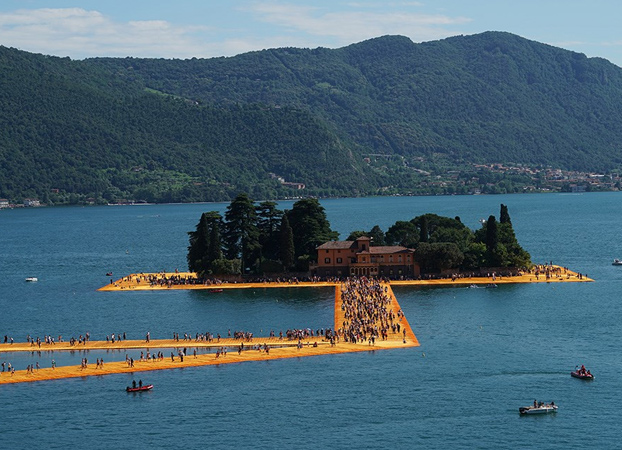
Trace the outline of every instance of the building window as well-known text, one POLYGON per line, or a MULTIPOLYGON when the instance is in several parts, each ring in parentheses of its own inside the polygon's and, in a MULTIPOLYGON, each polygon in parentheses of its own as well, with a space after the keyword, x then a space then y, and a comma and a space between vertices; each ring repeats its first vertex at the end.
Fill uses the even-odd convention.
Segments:
POLYGON ((329 252, 329 250, 326 250, 327 255, 329 252))
POLYGON ((325 258, 325 262, 326 264, 330 263, 330 258, 325 258))
POLYGON ((339 265, 340 264, 342 263, 342 258, 337 258, 336 261, 339 265))

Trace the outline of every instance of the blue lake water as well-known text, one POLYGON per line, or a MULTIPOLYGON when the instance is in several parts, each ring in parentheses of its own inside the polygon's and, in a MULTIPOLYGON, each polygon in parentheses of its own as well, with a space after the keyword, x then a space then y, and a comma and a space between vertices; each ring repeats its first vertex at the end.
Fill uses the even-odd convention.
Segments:
MULTIPOLYGON (((157 388, 142 395, 127 395, 123 390, 133 377, 121 375, 0 386, 0 443, 8 448, 64 448, 83 445, 95 448, 277 448, 285 446, 321 448, 505 448, 516 447, 565 448, 576 445, 619 449, 620 401, 622 389, 621 312, 622 268, 610 265, 613 258, 621 257, 622 196, 617 193, 340 199, 322 201, 332 226, 345 238, 353 230, 368 230, 378 223, 385 231, 392 223, 429 212, 460 218, 473 229, 481 218, 499 214, 499 203, 507 203, 517 237, 536 262, 553 261, 596 279, 595 283, 550 284, 502 286, 496 289, 436 288, 393 288, 422 346, 418 348, 161 371, 140 375, 157 388), (517 408, 534 400, 554 401, 561 407, 556 415, 520 418, 517 408), (597 375, 591 384, 570 378, 569 372, 582 362, 597 375)), ((148 330, 153 338, 170 338, 173 333, 247 331, 262 335, 294 327, 320 328, 333 325, 333 289, 239 290, 216 295, 205 292, 95 292, 109 280, 105 273, 112 270, 116 278, 132 272, 186 269, 187 232, 194 229, 202 211, 224 211, 228 204, 196 204, 108 207, 0 210, 0 333, 24 342, 27 336, 62 335, 64 339, 89 332, 93 340, 124 331, 129 338, 142 338, 148 330), (26 276, 38 276, 39 283, 24 283, 26 276)), ((10 361, 20 369, 36 361, 48 368, 52 357, 60 364, 74 363, 84 355, 44 352, 40 355, 0 353, 0 361, 10 361)), ((124 359, 126 352, 89 352, 89 358, 124 359)))

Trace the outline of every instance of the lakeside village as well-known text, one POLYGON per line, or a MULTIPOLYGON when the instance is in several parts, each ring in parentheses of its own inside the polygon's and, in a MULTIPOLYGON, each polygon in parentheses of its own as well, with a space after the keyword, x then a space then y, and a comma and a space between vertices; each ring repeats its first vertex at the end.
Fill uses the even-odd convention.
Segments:
POLYGON ((523 164, 491 163, 485 164, 465 163, 459 166, 442 155, 437 155, 433 158, 416 157, 411 160, 399 155, 368 154, 364 159, 367 164, 378 172, 396 175, 406 172, 413 174, 417 182, 416 187, 410 189, 405 193, 398 192, 394 186, 383 187, 379 190, 386 195, 469 195, 523 193, 542 193, 559 192, 576 193, 606 191, 618 191, 622 189, 622 174, 618 172, 601 173, 573 171, 543 166, 530 166, 523 164))

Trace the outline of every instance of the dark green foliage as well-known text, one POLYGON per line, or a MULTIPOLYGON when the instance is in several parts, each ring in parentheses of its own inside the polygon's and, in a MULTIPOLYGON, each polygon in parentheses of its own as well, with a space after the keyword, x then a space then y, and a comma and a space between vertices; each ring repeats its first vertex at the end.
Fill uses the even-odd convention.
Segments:
POLYGON ((222 225, 222 217, 215 210, 207 213, 203 213, 197 226, 195 231, 188 233, 190 242, 187 255, 188 267, 191 272, 196 272, 202 275, 209 274, 211 271, 213 261, 222 259, 222 246, 220 236, 222 225))
POLYGON ((306 256, 314 259, 316 255, 316 247, 327 241, 336 240, 338 237, 338 233, 332 230, 326 216, 324 209, 316 198, 308 198, 297 201, 293 206, 292 209, 286 212, 292 230, 295 230, 293 237, 296 257, 302 257, 306 256))
POLYGON ((295 262, 295 252, 293 236, 293 232, 286 214, 283 214, 279 232, 279 258, 285 271, 291 270, 295 262))
MULTIPOLYGON (((518 243, 510 222, 498 223, 492 214, 482 228, 474 232, 464 225, 459 217, 451 218, 439 216, 435 214, 425 214, 415 218, 408 222, 398 221, 386 232, 388 245, 402 245, 416 249, 415 258, 419 263, 423 272, 437 272, 450 269, 463 270, 477 270, 483 267, 527 267, 531 265, 530 255, 518 243), (427 236, 427 242, 417 240, 427 236)), ((507 206, 503 210, 509 219, 507 206)))
MULTIPOLYGON (((338 238, 338 234, 331 229, 323 208, 317 199, 310 198, 297 201, 289 211, 281 214, 274 202, 263 202, 256 206, 247 194, 239 194, 227 208, 224 225, 220 215, 213 211, 202 215, 195 231, 189 232, 190 240, 187 257, 190 270, 203 274, 235 274, 252 272, 258 274, 287 272, 293 268, 297 271, 307 271, 310 263, 317 257, 316 248, 321 244, 338 238), (224 229, 225 247, 227 259, 223 258, 220 240, 220 228, 224 229), (274 256, 267 257, 268 249, 274 249, 274 256)), ((432 214, 425 214, 408 221, 398 221, 384 234, 377 224, 369 232, 353 231, 346 240, 355 240, 362 236, 369 236, 376 245, 399 245, 409 248, 415 248, 415 258, 424 273, 435 273, 451 269, 462 270, 477 270, 483 267, 527 267, 531 265, 530 256, 518 243, 510 222, 497 224, 495 217, 491 215, 478 231, 474 232, 465 226, 457 217, 453 219, 432 214), (421 226, 428 227, 427 242, 419 241, 421 226)))
POLYGON ((496 218, 492 214, 488 219, 486 223, 486 228, 485 243, 487 251, 490 252, 494 251, 497 247, 499 239, 498 234, 496 218))
POLYGON ((410 221, 398 221, 387 230, 385 237, 387 245, 400 245, 409 248, 414 248, 419 241, 420 235, 419 229, 410 221))
POLYGON ((419 239, 421 243, 426 243, 430 240, 429 239, 428 218, 426 216, 422 216, 419 225, 420 235, 420 239, 419 239))
POLYGON ((459 268, 464 259, 464 255, 460 250, 456 244, 447 242, 439 243, 432 243, 420 242, 415 253, 415 259, 420 265, 423 272, 438 272, 452 268, 459 268))
POLYGON ((205 262, 205 257, 207 253, 209 231, 205 212, 201 217, 195 231, 188 232, 190 244, 189 244, 187 257, 188 267, 190 272, 204 273, 208 268, 205 262))
POLYGON ((284 212, 276 208, 276 203, 271 201, 263 201, 256 207, 257 219, 257 225, 259 232, 259 243, 261 247, 261 252, 262 258, 274 260, 278 259, 278 240, 276 236, 279 231, 281 219, 284 212))
POLYGON ((502 224, 509 224, 511 228, 511 221, 507 206, 503 204, 501 204, 500 209, 500 218, 499 222, 502 224))
POLYGON ((212 262, 211 266, 213 275, 237 275, 241 273, 242 265, 240 259, 219 259, 212 262))
POLYGON ((86 61, 120 77, 166 93, 213 104, 236 104, 263 103, 273 105, 291 105, 309 110, 333 124, 340 133, 366 153, 432 157, 436 154, 447 155, 455 160, 549 164, 568 169, 607 169, 622 162, 617 143, 622 141, 622 126, 617 119, 622 114, 622 69, 606 61, 527 40, 509 33, 488 32, 418 44, 399 36, 385 36, 334 50, 282 48, 250 53, 231 58, 197 59, 178 61, 147 59, 99 59, 86 61))
POLYGON ((255 207, 251 199, 244 192, 237 195, 227 208, 225 215, 225 232, 224 236, 226 255, 228 259, 240 259, 242 268, 246 272, 246 268, 255 267, 259 258, 261 247, 259 241, 259 230, 257 226, 257 217, 255 207))
POLYGON ((355 230, 357 231, 352 231, 350 234, 346 239, 348 241, 354 241, 360 237, 365 236, 369 236, 369 233, 365 231, 359 230, 355 230))
POLYGON ((18 201, 29 196, 53 203, 114 202, 125 199, 161 202, 230 200, 241 190, 256 198, 274 199, 300 194, 268 174, 306 185, 305 195, 328 196, 418 192, 467 193, 465 187, 438 188, 422 187, 416 161, 425 161, 426 169, 442 173, 453 167, 462 169, 463 181, 478 177, 483 192, 516 192, 529 181, 518 175, 477 172, 468 163, 516 163, 581 170, 610 170, 621 167, 622 121, 622 69, 606 61, 531 41, 507 33, 491 32, 419 44, 398 36, 386 36, 339 49, 273 49, 226 58, 178 60, 125 58, 105 58, 74 61, 0 47, 0 197, 18 201))
POLYGON ((368 235, 371 239, 371 241, 370 245, 373 246, 382 246, 386 245, 385 236, 385 235, 381 228, 377 225, 376 225, 369 231, 368 235))

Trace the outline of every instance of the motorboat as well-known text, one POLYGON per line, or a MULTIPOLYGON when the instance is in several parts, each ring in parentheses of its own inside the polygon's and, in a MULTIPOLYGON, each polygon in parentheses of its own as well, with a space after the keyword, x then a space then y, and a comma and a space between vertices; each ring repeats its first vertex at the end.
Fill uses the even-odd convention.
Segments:
POLYGON ((622 266, 622 259, 619 259, 617 258, 613 260, 612 265, 617 266, 619 265, 622 266))
POLYGON ((518 412, 522 415, 533 414, 545 414, 557 412, 558 406, 552 402, 548 404, 541 403, 535 406, 520 407, 518 412))
POLYGON ((595 376, 588 371, 586 372, 579 370, 575 370, 570 373, 571 377, 572 377, 585 380, 593 380, 595 376))
POLYGON ((148 391, 152 389, 153 389, 153 384, 149 384, 149 385, 138 386, 134 387, 127 386, 126 388, 126 392, 139 392, 148 391))
POLYGON ((26 277, 25 280, 27 282, 37 282, 38 280, 38 278, 36 277, 26 277))
POLYGON ((223 291, 223 289, 221 288, 217 289, 212 289, 208 292, 215 293, 222 293, 223 291))

